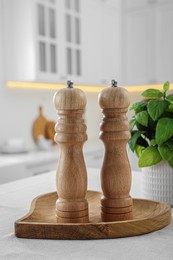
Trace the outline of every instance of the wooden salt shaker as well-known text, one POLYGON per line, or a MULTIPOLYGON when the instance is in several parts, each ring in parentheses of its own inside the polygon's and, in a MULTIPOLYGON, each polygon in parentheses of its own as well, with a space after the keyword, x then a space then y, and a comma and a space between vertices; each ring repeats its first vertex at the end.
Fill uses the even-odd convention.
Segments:
POLYGON ((129 196, 131 185, 131 170, 126 150, 126 145, 130 136, 129 128, 129 124, 126 115, 127 110, 130 103, 128 92, 123 88, 117 87, 117 82, 113 80, 112 83, 112 87, 107 88, 103 90, 99 95, 99 103, 103 111, 104 116, 102 122, 100 126, 100 138, 104 143, 105 148, 105 152, 104 159, 101 171, 101 184, 103 192, 103 196, 101 198, 101 213, 102 221, 118 221, 132 219, 132 210, 133 204, 131 196, 129 196))
POLYGON ((86 103, 86 96, 82 90, 73 88, 72 84, 69 80, 67 88, 57 91, 54 96, 54 104, 59 116, 58 122, 55 127, 56 134, 55 135, 55 140, 59 145, 59 149, 60 153, 57 170, 57 177, 56 182, 58 198, 56 202, 56 213, 58 222, 65 223, 82 223, 89 222, 88 211, 88 203, 85 198, 87 189, 87 173, 82 150, 84 141, 88 140, 87 139, 86 130, 86 126, 82 117, 86 103))

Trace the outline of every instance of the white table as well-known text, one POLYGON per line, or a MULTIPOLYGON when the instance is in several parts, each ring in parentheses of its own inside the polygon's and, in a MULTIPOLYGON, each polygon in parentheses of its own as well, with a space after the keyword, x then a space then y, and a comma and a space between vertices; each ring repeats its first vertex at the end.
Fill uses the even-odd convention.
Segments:
MULTIPOLYGON (((12 259, 13 260, 19 259, 24 260, 55 260, 53 259, 64 260, 95 260, 99 259, 108 260, 144 260, 173 260, 173 222, 168 226, 159 231, 144 235, 135 237, 116 239, 74 241, 60 240, 41 240, 19 239, 14 236, 14 221, 25 215, 28 211, 32 199, 38 195, 45 193, 50 192, 55 190, 55 172, 50 172, 48 173, 9 183, 0 185, 0 260, 12 259)), ((100 190, 99 175, 99 169, 88 169, 89 181, 88 189, 100 190)), ((134 172, 133 177, 132 191, 131 193, 133 197, 141 197, 140 173, 134 172)))

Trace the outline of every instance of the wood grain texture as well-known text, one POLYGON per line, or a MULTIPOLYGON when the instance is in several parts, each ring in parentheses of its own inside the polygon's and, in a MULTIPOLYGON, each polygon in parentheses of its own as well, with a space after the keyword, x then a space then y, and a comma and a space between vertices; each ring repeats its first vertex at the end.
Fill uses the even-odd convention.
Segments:
POLYGON ((55 140, 58 144, 60 153, 57 170, 57 178, 56 183, 57 189, 58 199, 56 203, 56 214, 59 222, 66 223, 82 223, 89 222, 88 213, 88 203, 85 198, 87 189, 87 173, 82 150, 83 148, 83 144, 87 139, 86 130, 86 126, 84 122, 83 117, 84 110, 86 103, 86 97, 83 91, 77 89, 69 88, 58 90, 58 92, 54 95, 54 104, 59 116, 58 121, 55 127, 55 131, 58 133, 55 136, 55 140))
POLYGON ((103 192, 103 196, 101 198, 101 209, 102 213, 101 215, 103 221, 112 221, 133 219, 132 207, 133 201, 129 194, 131 186, 131 170, 126 150, 126 146, 129 138, 130 138, 129 125, 126 115, 130 102, 129 98, 128 93, 125 89, 117 87, 110 87, 103 90, 99 95, 99 102, 100 106, 103 110, 103 114, 104 116, 100 126, 100 138, 104 143, 105 149, 105 153, 103 162, 101 170, 101 184, 103 192))
POLYGON ((39 114, 38 118, 34 121, 33 126, 33 137, 36 143, 38 140, 40 135, 44 136, 46 139, 46 132, 45 132, 47 121, 46 117, 43 114, 43 108, 41 105, 39 108, 39 114))
POLYGON ((86 197, 89 203, 90 221, 89 223, 60 223, 57 221, 56 214, 55 203, 57 199, 57 194, 56 192, 45 194, 34 199, 32 203, 31 208, 28 214, 15 222, 15 235, 20 238, 57 239, 96 239, 111 238, 126 237, 140 235, 161 229, 170 223, 171 219, 171 210, 170 206, 162 202, 137 199, 133 199, 133 220, 129 220, 112 222, 101 222, 100 205, 100 199, 101 193, 94 191, 88 191, 86 197))
POLYGON ((55 139, 54 141, 55 131, 55 122, 53 121, 47 121, 45 128, 45 135, 46 139, 51 140, 52 144, 56 144, 55 139))

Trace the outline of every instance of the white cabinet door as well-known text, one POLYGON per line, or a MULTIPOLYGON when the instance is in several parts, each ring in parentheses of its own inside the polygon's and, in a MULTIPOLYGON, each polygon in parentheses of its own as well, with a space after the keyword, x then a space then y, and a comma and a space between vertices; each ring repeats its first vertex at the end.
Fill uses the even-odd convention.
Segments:
POLYGON ((81 14, 82 6, 80 0, 58 0, 60 1, 52 0, 53 1, 47 0, 44 1, 40 0, 36 0, 36 17, 37 29, 36 34, 37 64, 37 79, 42 80, 59 82, 69 79, 75 82, 79 81, 82 77, 82 44, 81 35, 82 25, 81 21, 82 19, 81 14))
POLYGON ((120 9, 119 0, 109 0, 107 1, 95 0, 3 0, 3 6, 4 14, 3 18, 4 32, 3 30, 4 38, 5 54, 6 80, 29 81, 65 82, 67 79, 71 79, 75 83, 104 84, 111 81, 114 78, 119 78, 120 65, 119 62, 120 57, 119 30, 120 26, 119 7, 120 9))
POLYGON ((168 81, 173 82, 173 29, 172 31, 173 23, 173 4, 169 4, 171 5, 159 6, 156 9, 156 77, 158 82, 163 83, 168 80, 168 81))
POLYGON ((172 0, 154 0, 157 1, 158 4, 163 4, 172 3, 172 0))
POLYGON ((83 7, 83 15, 82 28, 83 28, 82 32, 83 58, 82 62, 83 66, 83 77, 84 81, 88 84, 92 84, 96 82, 100 82, 102 75, 102 55, 101 49, 102 43, 102 31, 101 24, 102 18, 101 16, 102 12, 100 4, 95 1, 89 0, 88 1, 84 0, 82 1, 83 7))
POLYGON ((64 74, 73 81, 79 81, 82 79, 83 71, 82 65, 83 53, 82 44, 83 44, 81 35, 82 27, 82 17, 81 13, 83 12, 83 7, 81 1, 77 0, 65 0, 67 1, 62 1, 64 5, 65 6, 61 9, 64 10, 64 23, 62 27, 61 25, 61 30, 65 29, 65 34, 63 39, 62 37, 62 40, 64 44, 64 46, 62 50, 64 53, 65 69, 64 74))
POLYGON ((3 25, 4 29, 3 33, 4 37, 4 41, 5 55, 4 54, 5 64, 6 80, 31 81, 40 80, 40 81, 58 79, 57 52, 58 45, 57 41, 56 18, 56 6, 55 1, 29 0, 3 0, 3 25))
POLYGON ((136 9, 146 7, 149 1, 151 2, 152 1, 156 1, 154 0, 124 0, 125 8, 130 9, 136 9))
POLYGON ((36 64, 36 79, 41 80, 49 80, 47 79, 56 80, 59 74, 58 67, 58 33, 57 26, 58 22, 57 19, 57 8, 56 1, 48 1, 36 0, 34 4, 35 14, 35 38, 36 56, 35 60, 36 64))
POLYGON ((145 7, 140 6, 134 7, 133 5, 136 1, 132 1, 132 6, 130 6, 128 2, 128 8, 125 7, 126 12, 125 29, 123 33, 124 35, 124 41, 123 48, 124 54, 123 77, 123 83, 127 85, 148 84, 154 84, 158 83, 160 84, 168 80, 173 82, 173 76, 172 72, 173 64, 173 50, 172 46, 173 38, 172 24, 173 8, 173 4, 169 1, 165 0, 159 1, 153 0, 146 2, 145 0, 140 2, 146 3, 145 7), (130 7, 132 9, 127 9, 130 7))
POLYGON ((101 43, 102 43, 101 47, 102 67, 101 72, 102 70, 101 80, 100 84, 106 84, 110 85, 111 80, 114 79, 120 81, 121 76, 120 75, 121 65, 120 58, 121 60, 121 56, 120 47, 121 49, 120 40, 120 16, 119 9, 111 8, 110 9, 108 5, 107 8, 103 7, 102 12, 102 39, 101 43))
POLYGON ((83 0, 83 22, 82 20, 83 28, 82 36, 83 42, 83 79, 86 83, 93 84, 109 84, 112 78, 119 78, 120 70, 120 35, 119 37, 120 23, 119 8, 118 1, 115 1, 115 7, 111 1, 103 2, 104 1, 83 0))
POLYGON ((138 10, 132 11, 126 13, 126 17, 124 35, 125 33, 123 47, 124 56, 123 73, 122 77, 124 78, 124 84, 130 85, 137 84, 144 84, 149 83, 152 77, 153 72, 153 68, 151 60, 152 60, 154 54, 153 51, 153 46, 152 25, 151 21, 152 21, 153 9, 142 9, 138 10))
POLYGON ((81 5, 79 0, 43 0, 3 0, 3 13, 4 36, 6 75, 6 80, 43 81, 49 81, 62 82, 66 81, 69 76, 76 81, 82 77, 82 56, 81 33, 81 5))
POLYGON ((36 52, 35 54, 34 32, 33 28, 35 28, 33 13, 33 1, 25 0, 3 0, 3 37, 4 57, 5 79, 8 80, 34 80, 36 71, 35 62, 35 58, 36 52))

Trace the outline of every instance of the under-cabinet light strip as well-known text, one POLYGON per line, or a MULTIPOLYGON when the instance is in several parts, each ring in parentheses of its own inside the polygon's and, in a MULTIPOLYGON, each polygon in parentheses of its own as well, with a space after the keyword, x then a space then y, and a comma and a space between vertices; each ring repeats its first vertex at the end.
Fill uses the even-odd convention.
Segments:
MULTIPOLYGON (((41 89, 52 90, 56 90, 67 87, 66 86, 66 84, 47 83, 43 82, 30 82, 12 81, 7 81, 6 84, 7 87, 10 88, 34 89, 41 89)), ((78 88, 82 89, 84 91, 89 92, 93 92, 97 93, 101 91, 100 90, 104 88, 105 86, 86 85, 79 85, 75 84, 75 87, 78 88)))
MULTIPOLYGON (((10 88, 30 89, 38 89, 57 90, 66 87, 66 84, 47 83, 43 82, 33 82, 15 81, 7 81, 6 84, 7 87, 10 88)), ((152 88, 161 90, 163 89, 163 85, 159 84, 155 85, 150 85, 132 86, 122 86, 130 92, 141 92, 149 88, 152 88)), ((102 89, 106 87, 107 86, 88 85, 81 85, 75 84, 75 88, 76 87, 84 91, 92 93, 99 93, 102 89)), ((173 90, 173 84, 170 84, 170 90, 173 90)))

